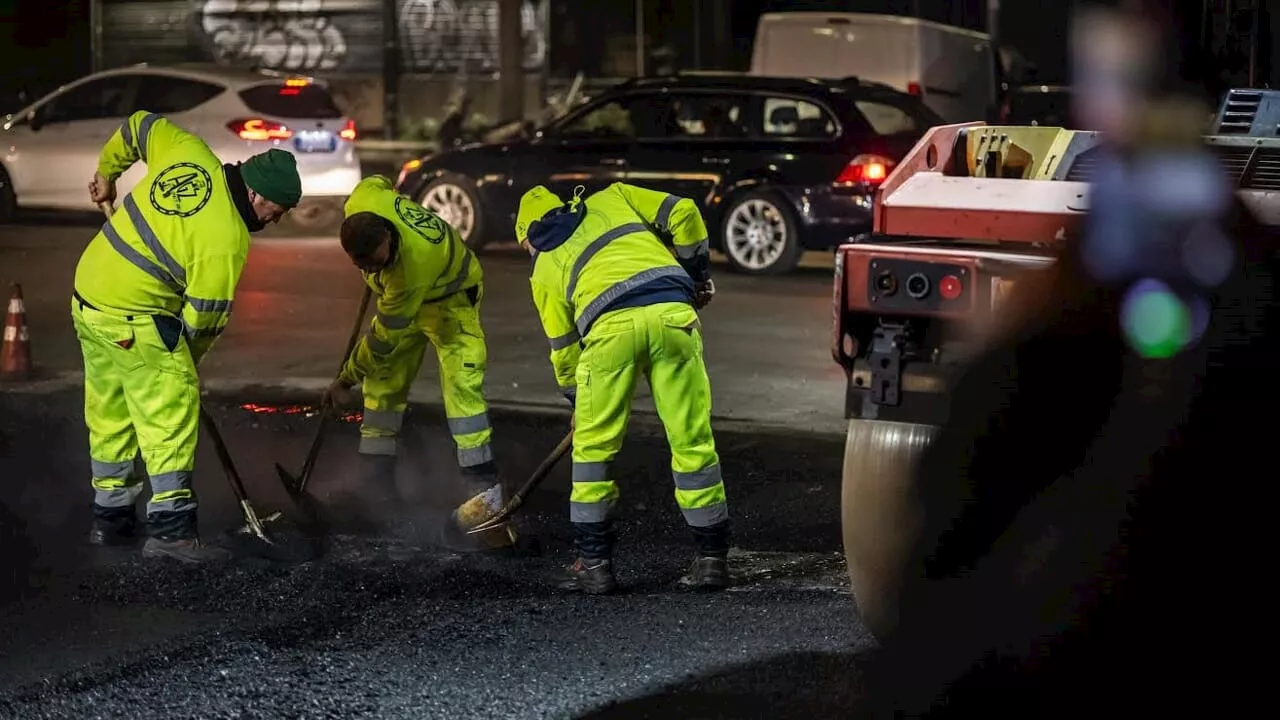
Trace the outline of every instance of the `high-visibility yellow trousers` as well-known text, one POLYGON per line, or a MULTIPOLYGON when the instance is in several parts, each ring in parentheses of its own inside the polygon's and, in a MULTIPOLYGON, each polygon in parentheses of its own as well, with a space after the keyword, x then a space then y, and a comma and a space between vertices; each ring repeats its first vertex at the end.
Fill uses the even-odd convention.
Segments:
POLYGON ((141 452, 153 493, 147 507, 149 534, 164 538, 195 537, 197 503, 192 484, 198 437, 200 395, 196 368, 184 338, 179 319, 142 315, 124 317, 102 313, 73 298, 71 312, 84 359, 84 411, 89 438, 95 508, 129 514, 144 485, 135 470, 135 458, 141 452))
POLYGON ((436 302, 424 304, 414 323, 420 331, 398 345, 380 369, 363 380, 364 412, 359 450, 362 454, 394 456, 411 385, 419 371, 428 342, 434 347, 439 364, 442 395, 449 428, 457 448, 457 461, 464 475, 483 483, 496 480, 496 466, 491 445, 492 432, 483 387, 488 354, 479 313, 483 292, 479 285, 471 290, 457 293, 436 302))
POLYGON ((608 313, 595 322, 584 341, 576 376, 575 425, 570 516, 573 523, 603 523, 611 520, 620 493, 609 466, 621 448, 627 430, 636 384, 641 374, 647 378, 657 412, 663 424, 671 450, 676 503, 689 526, 699 528, 718 526, 729 519, 725 489, 710 423, 711 401, 709 380, 704 363, 700 323, 695 310, 685 303, 664 303, 643 307, 623 309, 608 313))

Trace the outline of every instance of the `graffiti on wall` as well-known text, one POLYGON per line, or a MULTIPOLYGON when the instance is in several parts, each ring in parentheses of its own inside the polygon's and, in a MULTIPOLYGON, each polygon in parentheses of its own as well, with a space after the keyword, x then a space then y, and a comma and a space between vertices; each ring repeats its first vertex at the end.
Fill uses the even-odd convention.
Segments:
MULTIPOLYGON (((496 71, 499 64, 499 11, 497 0, 406 0, 401 8, 399 23, 405 66, 419 72, 478 71, 496 71)), ((521 6, 521 31, 525 52, 522 65, 528 69, 540 67, 546 55, 546 38, 534 4, 526 0, 521 6)))
POLYGON ((336 70, 346 59, 347 45, 342 31, 325 12, 324 0, 204 0, 199 9, 199 23, 217 62, 228 65, 255 66, 288 71, 336 70))
MULTIPOLYGON (((381 2, 377 0, 197 0, 195 21, 213 58, 221 64, 258 67, 297 72, 375 69, 380 61, 381 27, 381 2)), ((398 18, 403 68, 411 73, 496 72, 498 65, 498 0, 401 0, 398 18)), ((534 1, 524 0, 521 11, 521 29, 525 49, 524 66, 528 69, 540 68, 547 54, 547 36, 534 1)))

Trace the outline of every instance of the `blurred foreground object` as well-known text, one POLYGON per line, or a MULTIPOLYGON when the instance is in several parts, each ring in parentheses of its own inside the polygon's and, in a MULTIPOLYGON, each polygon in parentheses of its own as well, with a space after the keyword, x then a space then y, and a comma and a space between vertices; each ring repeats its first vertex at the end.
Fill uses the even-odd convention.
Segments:
POLYGON ((1081 108, 1090 126, 1105 129, 1086 221, 1043 285, 1046 312, 1030 316, 979 354, 952 388, 948 414, 902 495, 911 519, 898 591, 897 624, 879 635, 883 649, 868 672, 875 717, 1154 717, 1174 707, 1185 714, 1212 707, 1214 717, 1244 714, 1262 702, 1249 691, 1266 686, 1245 651, 1264 619, 1256 612, 1271 541, 1249 480, 1266 461, 1273 432, 1255 413, 1280 399, 1275 376, 1276 262, 1257 221, 1243 206, 1199 139, 1199 111, 1183 99, 1153 93, 1157 31, 1133 15, 1099 14, 1081 19, 1091 31, 1081 52, 1081 108))

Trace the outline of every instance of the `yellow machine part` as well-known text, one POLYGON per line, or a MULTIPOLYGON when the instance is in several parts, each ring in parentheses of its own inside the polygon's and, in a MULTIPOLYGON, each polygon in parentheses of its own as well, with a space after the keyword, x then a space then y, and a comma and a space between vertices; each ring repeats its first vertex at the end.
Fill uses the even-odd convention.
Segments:
POLYGON ((1062 179, 1059 169, 1065 160, 1072 160, 1098 143, 1097 132, 1069 130, 1059 127, 1017 126, 978 126, 965 132, 965 162, 968 175, 975 177, 989 177, 1048 180, 1062 179))

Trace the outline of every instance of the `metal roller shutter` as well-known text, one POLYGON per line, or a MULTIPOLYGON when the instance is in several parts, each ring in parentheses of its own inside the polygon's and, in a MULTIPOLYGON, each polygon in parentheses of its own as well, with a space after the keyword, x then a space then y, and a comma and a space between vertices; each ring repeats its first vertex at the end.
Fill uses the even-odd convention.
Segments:
MULTIPOLYGON (((382 13, 380 0, 102 0, 101 47, 103 66, 110 67, 141 62, 161 63, 207 61, 245 67, 259 67, 296 72, 377 73, 381 70, 382 13)), ((425 74, 490 73, 498 70, 497 0, 400 0, 398 14, 404 72, 425 74)), ((547 53, 546 15, 541 6, 548 0, 526 0, 522 14, 526 70, 541 69, 547 53)))

